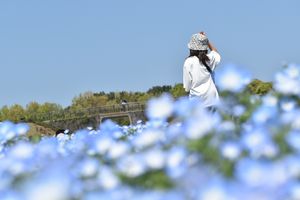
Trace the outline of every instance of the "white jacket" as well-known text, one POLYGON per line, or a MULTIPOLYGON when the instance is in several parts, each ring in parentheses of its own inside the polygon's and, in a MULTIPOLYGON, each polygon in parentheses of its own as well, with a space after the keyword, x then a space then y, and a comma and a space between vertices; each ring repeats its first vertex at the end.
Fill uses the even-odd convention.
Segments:
MULTIPOLYGON (((216 104, 219 99, 218 91, 217 90, 212 77, 210 73, 202 63, 200 63, 198 57, 194 56, 186 59, 184 63, 183 72, 183 84, 185 91, 190 92, 191 97, 195 96, 200 98, 203 102, 204 106, 212 106, 216 104)), ((206 55, 210 58, 210 62, 207 63, 213 72, 216 66, 220 63, 221 59, 220 55, 216 51, 212 51, 206 55)))

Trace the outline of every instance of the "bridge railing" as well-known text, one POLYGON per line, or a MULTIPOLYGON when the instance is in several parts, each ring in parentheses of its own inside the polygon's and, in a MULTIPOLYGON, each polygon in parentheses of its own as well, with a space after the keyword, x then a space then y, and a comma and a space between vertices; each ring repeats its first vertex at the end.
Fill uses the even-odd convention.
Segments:
POLYGON ((117 113, 126 112, 141 111, 145 110, 145 104, 143 103, 129 102, 131 103, 124 104, 106 105, 108 106, 92 107, 83 109, 71 110, 65 110, 61 112, 53 112, 41 113, 37 114, 34 118, 39 120, 37 121, 52 121, 68 119, 77 118, 82 118, 91 116, 95 115, 111 113, 117 113))

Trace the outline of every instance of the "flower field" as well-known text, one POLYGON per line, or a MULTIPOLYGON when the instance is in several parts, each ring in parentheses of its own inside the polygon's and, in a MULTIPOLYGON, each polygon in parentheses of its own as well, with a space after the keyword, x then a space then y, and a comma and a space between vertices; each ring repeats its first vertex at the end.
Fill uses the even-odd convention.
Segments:
POLYGON ((274 75, 273 90, 264 96, 252 95, 243 92, 246 86, 251 80, 251 75, 236 66, 230 65, 223 67, 216 75, 218 89, 224 93, 215 113, 209 112, 202 107, 200 101, 180 98, 176 101, 168 94, 150 100, 147 105, 146 114, 149 120, 128 126, 120 126, 108 120, 101 124, 97 130, 86 129, 66 134, 60 134, 56 137, 44 137, 39 141, 30 141, 26 135, 30 126, 20 123, 16 124, 6 121, 0 123, 0 200, 97 200, 102 199, 125 200, 195 200, 296 200, 300 198, 300 66, 289 65, 274 75))

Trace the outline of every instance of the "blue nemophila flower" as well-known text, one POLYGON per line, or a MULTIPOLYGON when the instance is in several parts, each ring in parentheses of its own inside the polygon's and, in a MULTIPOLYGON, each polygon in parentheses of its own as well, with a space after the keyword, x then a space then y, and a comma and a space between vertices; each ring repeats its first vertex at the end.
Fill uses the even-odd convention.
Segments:
POLYGON ((145 130, 134 138, 132 142, 135 147, 140 149, 143 148, 148 147, 152 145, 156 144, 164 140, 165 139, 164 134, 164 132, 160 130, 154 129, 147 129, 145 130))
POLYGON ((229 185, 224 183, 220 181, 211 181, 211 183, 209 183, 203 187, 203 189, 199 191, 199 194, 198 199, 205 200, 235 200, 234 195, 229 193, 229 185))
POLYGON ((295 64, 289 64, 284 70, 285 73, 288 77, 293 78, 300 78, 300 66, 295 64))
POLYGON ((296 108, 297 104, 295 101, 296 100, 290 99, 282 99, 280 103, 280 106, 283 111, 288 112, 294 110, 296 108))
POLYGON ((24 200, 24 197, 19 193, 15 191, 11 190, 7 190, 7 191, 0 192, 0 199, 3 200, 24 200))
POLYGON ((278 101, 277 97, 272 94, 267 94, 267 95, 262 97, 262 101, 263 105, 269 107, 273 107, 277 106, 278 102, 278 101))
POLYGON ((28 125, 24 123, 19 123, 17 124, 16 124, 14 128, 16 133, 17 133, 18 136, 26 135, 26 134, 29 130, 30 129, 29 125, 28 125))
POLYGON ((300 199, 300 183, 295 181, 288 185, 287 192, 287 199, 296 200, 300 199))
POLYGON ((270 165, 264 162, 260 162, 246 158, 237 162, 235 173, 236 178, 243 184, 245 184, 250 187, 264 187, 265 184, 269 181, 267 175, 269 169, 270 171, 270 165))
POLYGON ((232 112, 234 116, 238 117, 244 114, 246 110, 246 107, 242 105, 237 105, 233 107, 233 111, 232 112))
POLYGON ((146 165, 142 156, 137 154, 133 155, 127 155, 121 158, 117 163, 117 167, 120 172, 128 177, 136 177, 141 175, 147 171, 146 165))
POLYGON ((236 142, 230 141, 223 143, 220 148, 221 154, 226 158, 230 160, 236 160, 240 155, 242 150, 240 144, 236 142))
POLYGON ((78 173, 81 177, 85 178, 89 178, 94 177, 97 175, 99 167, 99 162, 97 160, 89 158, 86 159, 81 161, 79 165, 79 169, 78 173))
POLYGON ((180 147, 173 147, 166 155, 167 173, 170 177, 175 178, 182 176, 186 171, 188 166, 186 160, 188 155, 186 150, 184 148, 180 147))
POLYGON ((280 118, 280 122, 286 125, 291 126, 292 129, 295 130, 300 130, 300 111, 298 107, 297 109, 282 113, 279 117, 280 118))
POLYGON ((281 162, 271 162, 264 160, 254 160, 247 158, 238 161, 236 167, 235 174, 237 179, 243 184, 249 187, 256 188, 275 189, 273 190, 279 189, 285 185, 289 181, 285 165, 281 162))
POLYGON ((116 159, 121 157, 128 153, 130 148, 129 144, 125 142, 114 142, 114 144, 113 142, 109 148, 108 153, 108 157, 111 159, 116 159))
POLYGON ((90 149, 88 150, 94 153, 92 154, 99 155, 104 155, 110 149, 112 144, 114 143, 114 139, 108 135, 104 134, 99 134, 95 136, 94 136, 92 140, 91 145, 89 147, 90 149))
POLYGON ((0 125, 0 134, 3 135, 5 134, 14 128, 14 124, 12 122, 8 121, 3 121, 5 122, 1 122, 0 125))
POLYGON ((270 134, 268 130, 260 127, 258 128, 253 128, 244 132, 241 139, 241 143, 249 152, 251 156, 258 157, 262 156, 273 157, 278 154, 278 149, 273 142, 270 136, 270 134))
POLYGON ((184 126, 184 131, 187 138, 192 139, 199 139, 206 135, 217 125, 216 120, 213 115, 207 114, 201 117, 197 118, 191 118, 187 120, 184 126))
POLYGON ((251 77, 248 72, 240 67, 237 66, 232 64, 230 64, 223 66, 216 74, 216 83, 219 89, 221 90, 225 90, 233 92, 239 92, 243 90, 247 84, 251 81, 251 77))
POLYGON ((252 119, 255 124, 264 124, 269 120, 277 120, 276 115, 277 117, 277 107, 273 106, 267 106, 261 105, 263 106, 258 107, 254 112, 252 116, 252 119))
MULTIPOLYGON (((53 159, 57 158, 59 155, 58 148, 59 150, 59 144, 56 138, 46 138, 48 137, 44 138, 35 146, 36 151, 34 152, 37 154, 37 158, 38 160, 39 158, 40 162, 44 162, 46 163, 53 159)), ((73 142, 72 140, 71 144, 73 142)))
POLYGON ((282 161, 284 164, 286 168, 286 176, 292 178, 296 178, 296 179, 300 177, 300 159, 299 155, 291 155, 284 157, 282 161))
POLYGON ((199 101, 196 99, 191 99, 191 100, 187 97, 180 97, 174 104, 174 111, 175 115, 181 118, 186 118, 191 116, 194 110, 195 106, 197 106, 198 103, 199 105, 199 101))
POLYGON ((29 200, 42 200, 40 199, 47 200, 63 200, 70 199, 71 197, 70 193, 72 184, 70 178, 68 177, 68 173, 65 172, 67 171, 56 171, 60 169, 56 168, 56 169, 50 170, 40 174, 35 177, 34 177, 27 183, 23 186, 24 194, 24 199, 29 200))
POLYGON ((105 120, 104 122, 100 124, 99 128, 102 134, 103 133, 107 133, 112 134, 112 133, 121 131, 119 126, 116 123, 109 119, 105 120))
POLYGON ((9 154, 8 154, 10 158, 12 158, 17 159, 24 160, 28 159, 33 158, 34 154, 34 148, 32 144, 27 142, 20 142, 18 143, 10 149, 9 154))
POLYGON ((223 121, 218 124, 216 129, 218 133, 226 132, 230 134, 232 134, 234 131, 236 127, 236 125, 231 121, 223 121))
POLYGON ((151 119, 160 119, 164 120, 171 116, 171 115, 173 112, 174 107, 173 106, 173 100, 171 96, 167 94, 165 94, 160 97, 151 99, 148 103, 147 106, 146 113, 148 118, 151 119))
POLYGON ((164 152, 156 148, 157 149, 151 149, 146 152, 143 154, 144 160, 145 163, 148 168, 156 170, 157 169, 162 169, 165 165, 166 160, 166 156, 164 152))
POLYGON ((165 132, 167 138, 166 140, 171 143, 172 141, 180 139, 182 136, 183 138, 183 127, 182 122, 178 122, 173 124, 169 126, 168 126, 167 130, 165 132))
POLYGON ((15 125, 11 122, 7 121, 0 123, 0 143, 4 144, 5 143, 9 140, 10 140, 17 136, 17 134, 14 129, 15 125))
POLYGON ((290 131, 286 137, 286 140, 290 147, 294 148, 295 150, 300 151, 300 131, 291 131, 291 133, 290 131))
POLYGON ((300 82, 300 74, 299 76, 300 67, 295 65, 289 65, 288 67, 277 73, 276 73, 274 82, 274 86, 275 90, 283 94, 294 95, 299 95, 300 93, 300 86, 299 88, 300 82))
POLYGON ((97 177, 97 178, 99 182, 101 187, 106 190, 112 190, 117 188, 120 184, 120 182, 118 178, 109 166, 102 166, 97 177))

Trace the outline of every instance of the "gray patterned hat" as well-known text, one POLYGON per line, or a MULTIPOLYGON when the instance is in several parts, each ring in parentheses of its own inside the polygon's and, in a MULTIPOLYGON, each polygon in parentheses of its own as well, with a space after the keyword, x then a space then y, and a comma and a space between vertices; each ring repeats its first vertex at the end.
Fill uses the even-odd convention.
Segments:
POLYGON ((189 43, 188 44, 188 48, 192 50, 208 50, 208 39, 205 35, 198 33, 194 34, 193 34, 191 38, 189 43))

